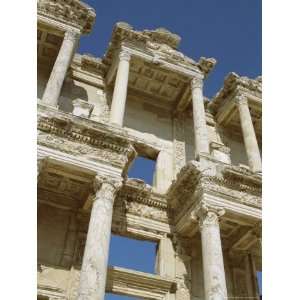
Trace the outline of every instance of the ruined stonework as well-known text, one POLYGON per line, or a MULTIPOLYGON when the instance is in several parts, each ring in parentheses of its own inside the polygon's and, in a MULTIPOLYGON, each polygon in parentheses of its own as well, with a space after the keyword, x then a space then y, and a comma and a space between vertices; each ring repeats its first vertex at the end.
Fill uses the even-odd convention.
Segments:
POLYGON ((117 23, 113 29, 111 40, 103 57, 75 54, 81 36, 90 33, 97 13, 92 8, 77 0, 39 0, 38 5, 38 63, 37 94, 38 218, 38 272, 37 289, 38 299, 103 300, 106 292, 146 299, 173 300, 259 299, 256 271, 261 271, 261 193, 262 187, 261 152, 262 78, 251 79, 232 73, 228 74, 215 97, 209 99, 203 96, 204 81, 216 64, 216 59, 201 57, 197 62, 177 50, 181 37, 163 28, 139 31, 126 23, 117 23), (111 233, 123 236, 157 242, 156 274, 150 274, 107 264, 111 233), (139 179, 128 178, 128 170, 137 156, 144 156, 157 161, 152 187, 139 179))

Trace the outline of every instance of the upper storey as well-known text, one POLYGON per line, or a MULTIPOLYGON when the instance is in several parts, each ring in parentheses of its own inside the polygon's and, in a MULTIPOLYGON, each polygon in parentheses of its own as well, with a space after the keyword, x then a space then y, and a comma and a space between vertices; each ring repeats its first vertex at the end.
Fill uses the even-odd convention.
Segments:
POLYGON ((261 81, 240 77, 233 73, 227 77, 220 91, 211 101, 207 101, 203 95, 203 85, 205 79, 216 63, 216 59, 203 57, 196 61, 177 50, 180 40, 179 36, 165 29, 145 30, 141 31, 135 30, 127 23, 117 23, 113 29, 111 41, 103 57, 97 58, 87 55, 75 55, 81 34, 89 33, 95 18, 95 11, 79 1, 57 1, 51 0, 38 2, 38 99, 44 110, 61 109, 60 114, 69 113, 65 117, 85 118, 84 124, 105 123, 124 132, 140 156, 145 156, 156 161, 155 181, 160 192, 165 192, 180 170, 189 160, 197 160, 204 156, 214 159, 216 163, 246 167, 255 173, 261 173, 260 147, 261 81))
POLYGON ((116 77, 120 52, 127 52, 130 56, 130 69, 128 81, 128 93, 142 98, 146 101, 174 110, 183 111, 187 106, 191 99, 191 94, 190 83, 193 78, 206 76, 213 68, 216 63, 216 59, 203 57, 197 62, 177 50, 181 38, 177 35, 163 28, 159 28, 155 30, 150 30, 138 31, 128 24, 123 22, 118 22, 114 27, 110 44, 101 62, 107 86, 112 86, 116 77))
POLYGON ((78 40, 81 34, 89 34, 91 31, 95 20, 96 14, 93 8, 82 2, 77 0, 39 0, 37 4, 38 20, 38 31, 37 35, 38 41, 38 49, 37 53, 38 59, 38 66, 50 72, 54 64, 64 39, 65 33, 72 33, 78 35, 78 40))
POLYGON ((38 22, 55 27, 59 30, 65 31, 67 29, 76 29, 83 34, 87 34, 91 32, 95 19, 96 15, 95 10, 86 4, 80 1, 76 0, 39 0, 37 5, 38 13, 38 22))
POLYGON ((238 134, 240 131, 241 125, 237 102, 241 95, 247 99, 251 117, 257 138, 261 144, 262 118, 262 80, 261 76, 254 79, 251 79, 247 77, 241 77, 232 72, 228 74, 224 81, 224 85, 208 105, 208 107, 215 117, 216 122, 220 125, 230 130, 232 134, 238 134))

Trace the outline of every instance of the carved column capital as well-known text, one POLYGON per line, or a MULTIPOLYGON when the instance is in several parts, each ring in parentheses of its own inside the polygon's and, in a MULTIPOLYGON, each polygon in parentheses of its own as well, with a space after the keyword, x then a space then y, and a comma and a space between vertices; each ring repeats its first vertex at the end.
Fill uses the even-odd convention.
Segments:
POLYGON ((204 226, 211 225, 218 225, 219 223, 219 218, 225 214, 225 210, 223 207, 211 205, 207 203, 203 202, 201 206, 196 210, 192 212, 191 217, 193 220, 198 222, 201 230, 204 226))
POLYGON ((113 190, 115 194, 122 186, 123 184, 124 183, 120 180, 109 178, 107 178, 100 175, 97 175, 94 180, 93 184, 94 192, 96 193, 100 190, 104 188, 105 189, 112 189, 112 192, 113 190))
POLYGON ((203 78, 201 77, 194 77, 191 81, 191 88, 192 90, 196 88, 198 88, 202 89, 203 87, 203 78))
POLYGON ((244 95, 237 95, 234 100, 236 101, 234 102, 238 105, 248 105, 248 100, 246 96, 244 95))
POLYGON ((129 53, 127 50, 121 50, 119 54, 119 57, 120 61, 126 60, 124 61, 130 61, 131 57, 130 51, 129 53))
POLYGON ((74 31, 69 30, 67 31, 66 31, 64 35, 64 39, 67 40, 75 41, 79 39, 80 35, 79 33, 74 31))

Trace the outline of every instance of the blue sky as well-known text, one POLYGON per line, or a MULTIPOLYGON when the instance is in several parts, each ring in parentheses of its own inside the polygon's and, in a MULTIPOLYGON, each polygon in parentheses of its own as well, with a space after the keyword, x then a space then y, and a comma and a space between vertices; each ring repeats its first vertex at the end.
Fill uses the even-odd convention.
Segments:
POLYGON ((137 30, 152 29, 159 27, 164 27, 171 31, 180 35, 182 39, 179 48, 183 53, 197 60, 202 56, 215 57, 219 63, 206 81, 204 92, 207 97, 212 97, 221 88, 225 75, 232 71, 250 77, 255 77, 261 74, 261 0, 192 0, 188 1, 170 0, 159 1, 155 0, 148 1, 134 0, 127 1, 115 0, 106 1, 92 0, 85 0, 86 3, 95 8, 97 16, 92 33, 81 38, 79 53, 90 53, 98 57, 103 55, 109 42, 114 24, 119 21, 124 21, 130 24, 137 30))
MULTIPOLYGON (((95 0, 85 0, 86 3, 96 9, 97 18, 91 35, 81 38, 79 53, 89 53, 99 57, 103 56, 110 40, 113 27, 116 22, 123 21, 128 23, 138 30, 149 29, 155 29, 159 27, 163 27, 181 36, 182 40, 178 50, 196 60, 203 56, 216 58, 218 62, 215 68, 206 81, 204 87, 204 94, 208 97, 213 97, 222 86, 225 77, 228 73, 233 71, 243 76, 254 78, 261 74, 261 50, 262 46, 261 37, 261 0, 192 0, 188 1, 170 0, 153 0, 149 1, 133 0, 126 1, 118 0, 103 1, 95 0)), ((151 243, 137 241, 113 236, 111 243, 110 264, 151 272, 155 253, 155 246, 151 243), (120 248, 125 252, 121 256, 120 248)), ((151 185, 154 164, 140 158, 130 171, 128 176, 142 178, 151 185)), ((132 298, 107 295, 105 300, 128 300, 132 298)))

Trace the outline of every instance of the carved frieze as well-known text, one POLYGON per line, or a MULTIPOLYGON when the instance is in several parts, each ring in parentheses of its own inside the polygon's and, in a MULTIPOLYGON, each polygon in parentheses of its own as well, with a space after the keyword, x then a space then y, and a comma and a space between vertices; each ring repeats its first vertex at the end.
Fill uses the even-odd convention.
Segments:
POLYGON ((38 137, 38 144, 70 154, 83 157, 89 160, 97 162, 105 161, 117 167, 122 168, 127 167, 136 154, 134 149, 126 138, 121 136, 111 130, 110 132, 99 128, 92 128, 93 122, 89 120, 78 122, 72 117, 61 112, 55 116, 38 116, 38 128, 39 132, 38 137))
POLYGON ((125 41, 130 44, 133 48, 142 50, 144 52, 151 54, 153 57, 153 65, 159 65, 164 61, 182 65, 188 67, 192 67, 196 72, 199 67, 196 62, 176 49, 178 47, 180 40, 179 36, 163 28, 158 28, 154 30, 148 30, 140 31, 134 30, 132 26, 123 22, 119 22, 114 26, 110 45, 104 57, 103 62, 108 65, 111 64, 114 57, 114 52, 119 48, 121 43, 125 41))
POLYGON ((70 25, 81 30, 85 34, 90 33, 95 20, 96 14, 94 9, 90 7, 86 4, 80 1, 74 0, 65 1, 63 0, 39 0, 37 4, 38 11, 38 15, 44 16, 61 22, 66 25, 70 25))
POLYGON ((251 94, 259 99, 263 98, 262 97, 262 83, 261 76, 255 79, 251 79, 247 77, 240 76, 233 72, 230 72, 227 76, 224 81, 224 85, 220 91, 216 95, 210 103, 209 107, 214 114, 218 111, 228 98, 228 97, 233 95, 234 93, 241 92, 251 94))
POLYGON ((185 139, 184 124, 184 120, 183 116, 178 116, 180 117, 175 117, 173 120, 173 145, 174 153, 173 158, 174 156, 174 162, 175 176, 179 172, 182 167, 186 164, 186 158, 185 139))
POLYGON ((168 191, 167 196, 168 202, 176 220, 181 216, 185 215, 191 206, 198 201, 199 202, 203 193, 211 194, 253 207, 261 208, 261 177, 243 168, 224 165, 220 165, 216 174, 214 175, 205 174, 199 170, 198 162, 191 162, 182 168, 177 176, 177 180, 173 182, 168 191))
POLYGON ((168 223, 168 218, 166 210, 161 210, 157 208, 151 207, 147 205, 142 204, 133 202, 126 202, 126 212, 129 213, 146 218, 147 218, 168 223))

